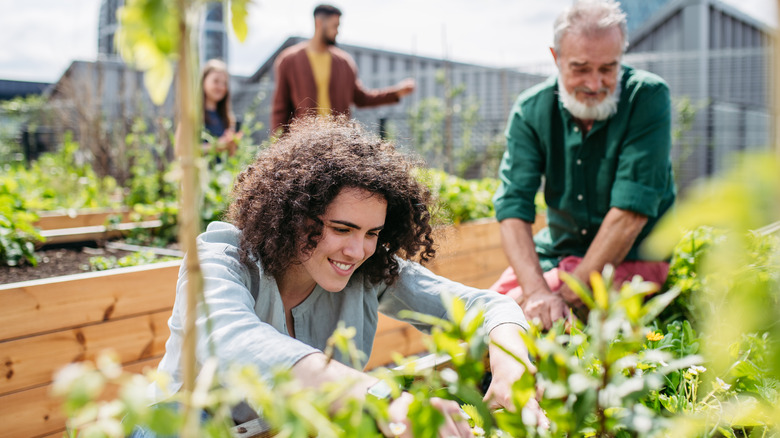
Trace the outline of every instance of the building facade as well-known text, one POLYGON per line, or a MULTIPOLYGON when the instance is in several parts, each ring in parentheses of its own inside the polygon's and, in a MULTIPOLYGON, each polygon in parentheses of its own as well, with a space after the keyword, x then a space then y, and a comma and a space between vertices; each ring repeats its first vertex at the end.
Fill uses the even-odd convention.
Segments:
POLYGON ((766 149, 770 148, 770 123, 772 87, 771 81, 772 31, 767 25, 717 0, 675 0, 669 2, 634 32, 630 34, 630 46, 625 60, 630 65, 657 73, 667 81, 677 108, 674 156, 679 181, 684 188, 693 180, 724 170, 729 164, 734 152, 766 149), (687 111, 689 120, 685 121, 687 116, 680 111, 687 111))
MULTIPOLYGON (((208 59, 220 59, 228 63, 228 45, 227 30, 224 18, 224 11, 225 5, 221 2, 206 2, 201 18, 200 28, 201 30, 199 42, 200 48, 200 61, 202 66, 208 59)), ((124 0, 101 0, 98 23, 98 59, 114 60, 119 58, 114 42, 114 38, 119 26, 117 18, 117 11, 124 5, 124 0)))
MULTIPOLYGON (((544 76, 522 72, 515 69, 497 68, 352 45, 340 44, 339 47, 351 55, 357 64, 359 78, 366 88, 382 88, 391 86, 406 78, 413 78, 416 83, 416 90, 396 104, 370 108, 353 108, 352 116, 374 131, 395 138, 401 146, 416 150, 433 166, 471 176, 479 176, 486 172, 481 166, 486 154, 500 155, 503 151, 502 138, 510 108, 521 91, 544 80, 544 76), (446 149, 451 149, 451 156, 455 163, 448 163, 446 149)), ((237 114, 251 110, 266 128, 261 134, 262 139, 270 134, 268 127, 275 80, 273 62, 282 50, 306 39, 298 37, 288 39, 252 76, 240 82, 234 92, 234 107, 237 114)))

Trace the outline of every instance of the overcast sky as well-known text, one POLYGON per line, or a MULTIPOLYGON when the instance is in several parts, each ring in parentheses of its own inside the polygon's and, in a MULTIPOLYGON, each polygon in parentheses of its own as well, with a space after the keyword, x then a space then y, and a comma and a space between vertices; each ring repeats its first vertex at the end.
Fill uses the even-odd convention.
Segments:
MULTIPOLYGON (((343 11, 338 41, 344 43, 437 57, 448 56, 452 60, 498 66, 517 66, 550 62, 551 29, 554 18, 572 0, 333 0, 343 11)), ((97 22, 100 0, 3 0, 0 20, 0 79, 52 82, 58 79, 72 60, 95 60, 97 51, 97 22)), ((231 34, 229 65, 232 74, 251 75, 288 36, 310 36, 313 31, 311 12, 319 0, 256 0, 250 10, 249 39, 241 45, 231 34)), ((747 13, 773 25, 777 17, 775 0, 726 0, 747 13)))

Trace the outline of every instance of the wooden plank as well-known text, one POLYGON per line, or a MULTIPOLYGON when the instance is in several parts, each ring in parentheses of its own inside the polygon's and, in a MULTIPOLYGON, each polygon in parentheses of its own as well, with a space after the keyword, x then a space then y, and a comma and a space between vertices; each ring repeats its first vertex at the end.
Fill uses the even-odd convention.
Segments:
POLYGON ((122 208, 85 209, 74 211, 72 215, 58 211, 47 211, 37 212, 39 219, 33 224, 39 228, 45 230, 64 228, 83 227, 101 225, 105 225, 110 217, 121 216, 123 222, 129 222, 131 211, 126 207, 122 208))
POLYGON ((159 312, 31 337, 20 338, 0 344, 0 371, 5 378, 0 380, 0 395, 27 388, 50 383, 55 372, 68 363, 86 360, 94 360, 100 351, 112 348, 118 355, 121 363, 130 363, 164 354, 166 341, 169 336, 167 321, 171 313, 170 309, 159 312))
MULTIPOLYGON (((502 248, 500 225, 494 218, 488 218, 451 226, 442 227, 434 230, 434 240, 438 244, 437 257, 445 257, 479 249, 485 249, 502 248)), ((534 234, 546 226, 546 215, 538 214, 532 228, 534 234)))
POLYGON ((399 353, 403 356, 407 356, 426 351, 426 347, 424 339, 426 335, 409 325, 399 329, 384 332, 375 336, 371 356, 366 366, 367 370, 392 363, 393 359, 393 353, 399 353))
POLYGON ((0 336, 0 340, 4 340, 68 328, 171 308, 173 304, 180 260, 149 265, 59 277, 51 279, 14 283, 0 286, 0 336))
POLYGON ((428 266, 435 274, 457 281, 461 281, 460 279, 473 277, 488 271, 495 271, 504 269, 508 266, 508 262, 501 248, 490 250, 476 250, 471 253, 466 253, 451 257, 441 261, 437 260, 428 266))
POLYGON ((437 230, 434 236, 435 241, 439 246, 437 253, 441 252, 442 255, 456 254, 460 252, 478 249, 496 247, 500 247, 501 243, 500 228, 499 224, 493 219, 477 221, 448 227, 437 230))
POLYGON ((123 236, 132 230, 141 229, 152 229, 161 227, 162 223, 159 219, 141 222, 122 223, 108 227, 103 225, 70 228, 52 229, 41 231, 41 236, 45 238, 44 242, 38 243, 38 247, 68 243, 81 242, 93 240, 101 240, 114 239, 123 236))
POLYGON ((487 272, 481 275, 469 278, 463 279, 462 283, 468 286, 480 289, 487 289, 495 283, 501 275, 505 269, 495 271, 487 272))
POLYGON ((44 435, 37 437, 38 438, 67 438, 67 435, 65 435, 65 430, 53 433, 44 435))
POLYGON ((29 437, 52 433, 64 430, 66 418, 61 408, 61 401, 49 397, 50 385, 40 387, 0 397, 0 422, 4 425, 0 430, 0 438, 6 438, 29 437))
MULTIPOLYGON (((14 393, 0 397, 0 422, 3 426, 0 430, 0 438, 36 437, 38 436, 59 433, 65 430, 65 424, 66 418, 61 408, 62 401, 50 396, 51 385, 46 385, 14 393)), ((126 366, 124 370, 134 373, 140 373, 146 368, 156 367, 162 357, 154 357, 126 366)), ((115 397, 116 391, 107 391, 105 398, 115 397)))
POLYGON ((407 323, 387 316, 379 312, 379 314, 376 333, 378 334, 386 331, 390 331, 400 329, 406 327, 411 327, 411 325, 407 323))

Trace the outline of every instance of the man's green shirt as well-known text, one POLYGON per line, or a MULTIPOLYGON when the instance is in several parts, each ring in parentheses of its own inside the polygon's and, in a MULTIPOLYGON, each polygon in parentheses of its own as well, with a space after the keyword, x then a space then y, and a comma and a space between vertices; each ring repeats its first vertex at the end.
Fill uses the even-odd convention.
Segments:
POLYGON ((499 169, 501 184, 494 198, 497 219, 517 218, 533 223, 535 216, 534 197, 544 177, 544 194, 548 208, 547 215, 548 227, 534 237, 542 268, 548 270, 556 266, 560 258, 570 255, 584 256, 609 209, 615 207, 648 216, 648 221, 625 259, 638 260, 638 247, 658 220, 672 206, 676 194, 670 158, 671 142, 671 105, 668 87, 661 78, 651 73, 623 66, 620 97, 616 113, 607 120, 597 121, 585 136, 558 98, 556 76, 523 92, 518 98, 511 112, 506 133, 507 147, 499 169))

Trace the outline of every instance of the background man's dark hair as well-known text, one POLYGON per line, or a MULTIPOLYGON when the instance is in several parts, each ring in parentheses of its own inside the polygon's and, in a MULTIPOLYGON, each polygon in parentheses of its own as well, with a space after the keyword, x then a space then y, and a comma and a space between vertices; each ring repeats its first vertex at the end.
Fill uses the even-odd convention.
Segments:
POLYGON ((325 4, 321 4, 316 6, 313 12, 315 18, 319 16, 329 17, 334 15, 341 16, 342 12, 336 7, 331 5, 325 4))

